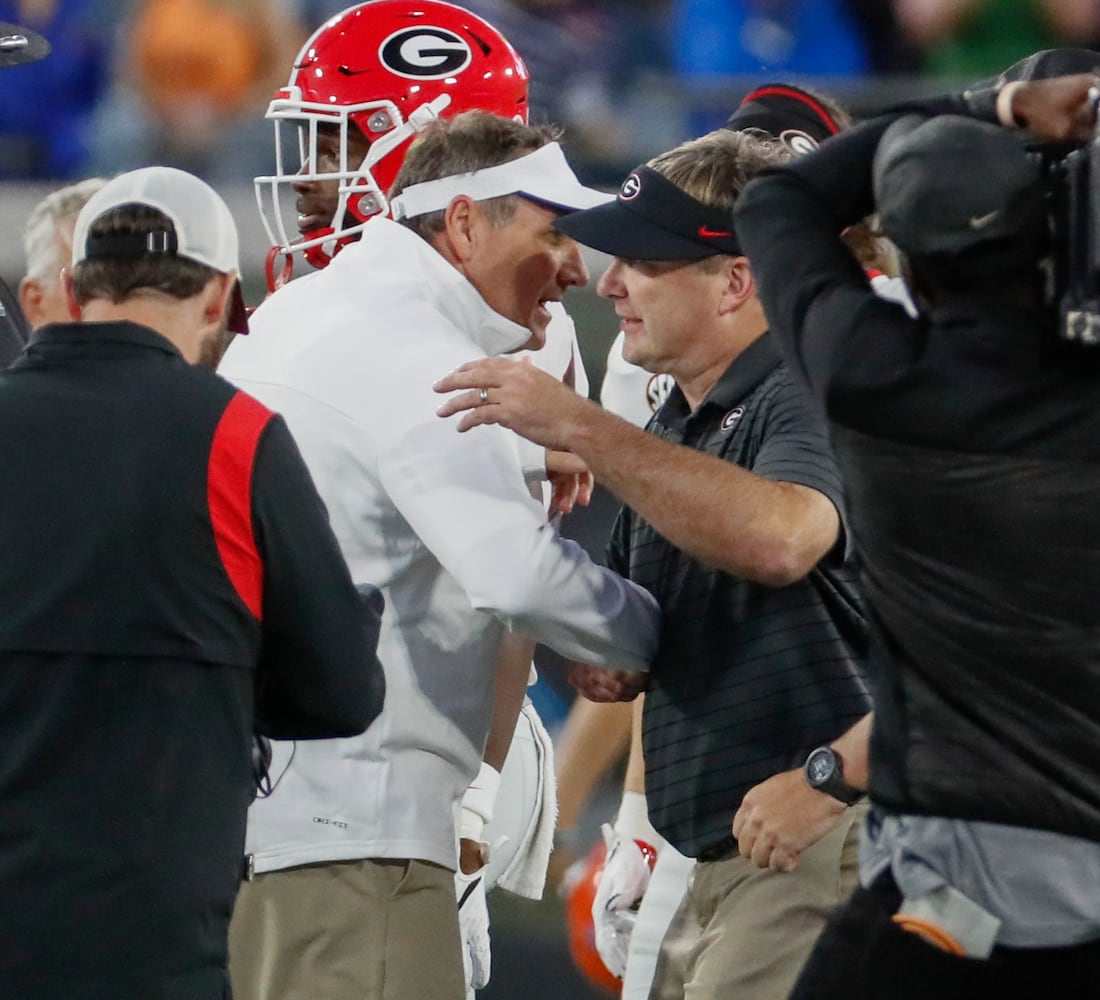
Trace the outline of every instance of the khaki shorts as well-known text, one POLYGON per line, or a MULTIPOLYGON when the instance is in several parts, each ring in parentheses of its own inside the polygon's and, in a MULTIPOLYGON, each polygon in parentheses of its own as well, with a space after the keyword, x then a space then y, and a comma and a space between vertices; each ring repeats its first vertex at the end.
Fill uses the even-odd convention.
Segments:
POLYGON ((721 860, 696 863, 686 893, 662 942, 649 1000, 786 1000, 831 911, 849 898, 858 883, 858 840, 868 805, 862 803, 846 810, 837 826, 802 854, 798 867, 788 873, 759 868, 736 853, 721 860))
POLYGON ((235 1000, 464 1000, 465 990, 453 872, 436 864, 417 860, 372 859, 359 861, 324 863, 268 872, 242 884, 229 930, 230 972, 235 1000))

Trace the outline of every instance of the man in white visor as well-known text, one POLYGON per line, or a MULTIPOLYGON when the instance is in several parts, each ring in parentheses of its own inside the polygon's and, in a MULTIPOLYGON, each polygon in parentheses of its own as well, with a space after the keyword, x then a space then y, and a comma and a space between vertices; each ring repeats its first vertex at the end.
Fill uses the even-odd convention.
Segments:
POLYGON ((250 816, 249 843, 264 848, 238 900, 237 924, 250 930, 232 942, 234 994, 246 1000, 299 997, 461 1000, 465 992, 453 873, 457 864, 456 819, 461 797, 478 770, 492 711, 496 648, 505 628, 543 642, 568 658, 602 668, 606 684, 637 683, 655 649, 658 612, 650 594, 592 563, 579 546, 558 536, 525 483, 525 469, 543 466, 541 448, 524 455, 517 436, 494 428, 468 439, 437 418, 433 378, 474 354, 486 357, 542 344, 552 302, 588 278, 577 244, 552 227, 558 216, 609 200, 579 183, 549 131, 478 111, 431 124, 414 142, 390 193, 394 219, 378 216, 326 268, 287 284, 253 314, 251 343, 234 349, 231 378, 285 416, 324 499, 354 580, 380 586, 387 603, 379 649, 389 688, 384 712, 362 737, 299 745, 272 762, 272 795, 256 803, 250 816))

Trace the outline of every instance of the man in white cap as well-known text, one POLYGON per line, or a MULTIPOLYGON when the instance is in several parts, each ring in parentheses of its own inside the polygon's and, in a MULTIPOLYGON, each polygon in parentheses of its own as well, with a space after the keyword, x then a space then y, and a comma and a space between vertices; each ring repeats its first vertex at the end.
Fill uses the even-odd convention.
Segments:
POLYGON ((263 768, 252 734, 292 740, 360 733, 379 713, 384 683, 375 654, 379 617, 357 595, 316 491, 282 419, 197 364, 227 328, 246 333, 238 282, 237 232, 225 203, 201 180, 181 171, 156 166, 119 176, 95 194, 78 216, 67 285, 73 322, 44 325, 12 367, 0 374, 0 419, 7 456, 0 497, 6 515, 0 527, 0 678, 0 996, 32 999, 146 997, 222 1000, 227 994, 227 930, 239 878, 247 808, 263 768))
MULTIPOLYGON (((285 415, 331 513, 354 579, 379 585, 389 607, 379 646, 389 691, 382 717, 361 738, 302 745, 273 763, 274 794, 254 805, 249 823, 250 845, 264 868, 242 886, 234 928, 234 993, 241 998, 305 997, 461 1000, 465 990, 453 875, 457 864, 456 817, 462 795, 478 770, 493 703, 495 651, 506 628, 544 642, 572 660, 643 672, 656 645, 657 608, 649 594, 591 562, 578 545, 558 536, 524 482, 524 466, 542 465, 541 448, 523 460, 515 436, 495 430, 466 442, 437 418, 433 376, 474 353, 484 357, 541 345, 550 316, 546 305, 588 279, 578 245, 552 228, 558 216, 607 200, 578 182, 549 130, 476 111, 431 124, 413 143, 391 190, 394 218, 375 217, 326 269, 292 282, 260 306, 252 320, 256 335, 234 345, 223 371, 285 415)), ((599 670, 612 687, 620 681, 617 670, 599 670)))

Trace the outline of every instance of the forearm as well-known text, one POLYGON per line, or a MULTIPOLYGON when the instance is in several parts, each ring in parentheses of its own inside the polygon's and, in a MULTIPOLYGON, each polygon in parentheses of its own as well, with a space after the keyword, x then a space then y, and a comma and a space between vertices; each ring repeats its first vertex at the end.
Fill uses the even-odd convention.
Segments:
POLYGON ((563 830, 573 829, 578 821, 582 810, 594 786, 626 748, 629 742, 632 711, 631 704, 624 702, 596 703, 579 696, 574 702, 561 733, 556 750, 558 794, 558 827, 563 830))
POLYGON ((459 866, 463 873, 472 874, 485 864, 484 848, 481 842, 482 827, 492 817, 496 795, 496 783, 502 770, 514 737, 527 686, 535 643, 523 636, 505 633, 498 648, 492 719, 483 756, 483 765, 475 782, 464 797, 460 826, 460 843, 459 866), (492 778, 493 789, 483 787, 486 777, 492 778), (487 772, 485 765, 493 770, 487 772))
POLYGON ((623 793, 614 826, 615 830, 620 836, 641 841, 659 850, 663 848, 664 840, 650 823, 645 792, 645 771, 642 741, 642 719, 644 700, 644 694, 635 701, 633 710, 630 749, 623 785, 623 793))
MULTIPOLYGON (((840 530, 836 508, 819 492, 801 485, 770 480, 720 459, 661 439, 575 395, 532 366, 503 359, 490 359, 463 365, 436 383, 437 392, 462 390, 438 407, 442 418, 465 411, 457 429, 464 432, 484 424, 501 424, 549 448, 574 452, 589 468, 594 476, 678 548, 702 562, 767 585, 781 586, 803 577, 833 547, 840 530), (482 405, 478 391, 488 385, 489 405, 482 405)), ((584 654, 559 650, 572 659, 596 663, 584 654)))
POLYGON ((644 756, 642 740, 642 723, 645 697, 643 693, 634 702, 632 708, 630 743, 630 747, 623 787, 625 792, 632 792, 644 795, 646 790, 644 756))
POLYGON ((807 501, 808 488, 767 479, 718 458, 661 440, 612 415, 599 412, 596 418, 588 414, 573 424, 568 443, 606 487, 676 547, 701 562, 766 585, 781 586, 803 577, 833 547, 840 524, 832 504, 807 501))
POLYGON ((505 632, 498 647, 493 712, 490 730, 482 760, 498 771, 502 770, 513 739, 518 718, 526 693, 535 643, 526 637, 505 632))
POLYGON ((845 781, 859 789, 867 789, 869 782, 869 742, 874 713, 869 713, 830 745, 843 758, 845 781))

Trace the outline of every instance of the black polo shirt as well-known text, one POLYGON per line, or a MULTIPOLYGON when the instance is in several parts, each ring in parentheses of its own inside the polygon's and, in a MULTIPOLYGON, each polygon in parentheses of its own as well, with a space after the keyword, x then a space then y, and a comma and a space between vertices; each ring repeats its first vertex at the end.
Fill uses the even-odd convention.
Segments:
MULTIPOLYGON (((864 627, 843 542, 803 580, 782 588, 769 588, 702 564, 671 545, 630 508, 623 508, 611 539, 609 565, 652 592, 662 607, 662 632, 646 697, 643 730, 648 805, 653 826, 679 850, 690 857, 730 837, 730 822, 746 790, 774 774, 801 765, 810 749, 837 737, 871 709, 861 669, 864 627)), ((666 440, 710 454, 772 480, 796 483, 818 490, 843 512, 839 477, 821 423, 783 365, 767 333, 742 352, 694 413, 677 387, 647 428, 666 440)))

